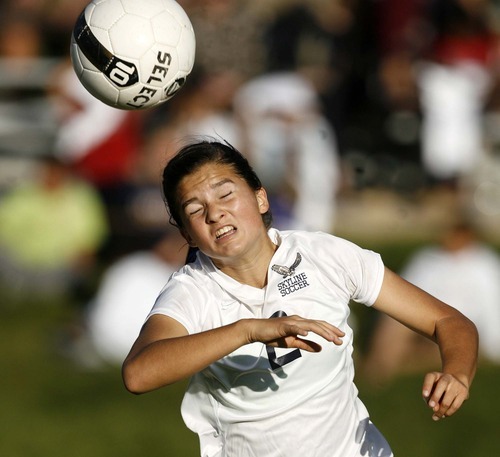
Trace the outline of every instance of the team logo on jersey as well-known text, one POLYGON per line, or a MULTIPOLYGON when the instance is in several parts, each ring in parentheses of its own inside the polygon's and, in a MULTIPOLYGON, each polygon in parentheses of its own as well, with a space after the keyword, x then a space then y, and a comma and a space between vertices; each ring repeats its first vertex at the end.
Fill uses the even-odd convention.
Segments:
POLYGON ((270 268, 276 272, 283 276, 283 281, 279 282, 277 286, 280 293, 282 297, 283 297, 304 288, 309 286, 308 279, 306 273, 296 274, 296 269, 302 260, 302 256, 298 252, 296 258, 290 267, 279 265, 274 265, 270 268))
POLYGON ((297 255, 295 260, 291 266, 290 267, 279 265, 272 265, 271 269, 286 278, 295 274, 295 270, 300 263, 302 259, 302 258, 301 254, 297 252, 297 255))

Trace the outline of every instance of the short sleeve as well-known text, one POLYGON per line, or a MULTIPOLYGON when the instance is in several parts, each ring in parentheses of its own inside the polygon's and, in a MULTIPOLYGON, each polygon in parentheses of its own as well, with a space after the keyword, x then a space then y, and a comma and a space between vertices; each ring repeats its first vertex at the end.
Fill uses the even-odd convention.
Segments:
POLYGON ((146 320, 153 315, 160 314, 170 317, 177 321, 185 327, 189 334, 197 333, 202 330, 201 317, 203 315, 202 306, 206 301, 206 297, 203 296, 201 288, 196 285, 193 280, 185 275, 174 274, 163 289, 157 299, 146 320))
POLYGON ((353 283, 355 286, 352 293, 352 300, 366 305, 367 306, 372 306, 376 300, 381 290, 384 274, 384 265, 380 255, 372 251, 364 249, 358 247, 355 259, 355 266, 350 270, 353 277, 353 283))
POLYGON ((340 285, 348 295, 349 299, 371 307, 376 300, 380 292, 384 275, 384 265, 380 254, 370 250, 365 249, 348 240, 327 234, 322 234, 316 240, 316 244, 321 247, 314 247, 317 250, 321 249, 325 269, 324 273, 329 277, 331 281, 340 285))

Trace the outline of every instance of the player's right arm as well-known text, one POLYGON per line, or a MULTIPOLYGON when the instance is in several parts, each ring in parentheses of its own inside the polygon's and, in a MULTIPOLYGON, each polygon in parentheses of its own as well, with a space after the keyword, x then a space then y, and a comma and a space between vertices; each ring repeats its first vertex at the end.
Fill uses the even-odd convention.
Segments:
POLYGON ((178 321, 164 315, 158 314, 152 316, 147 320, 123 365, 122 373, 125 386, 130 392, 138 394, 147 392, 189 377, 246 344, 258 342, 277 347, 297 348, 316 353, 322 349, 318 344, 304 338, 311 331, 338 345, 342 343, 341 338, 344 334, 340 329, 326 322, 306 319, 296 316, 291 316, 269 319, 243 319, 215 329, 189 335, 187 331, 178 321))

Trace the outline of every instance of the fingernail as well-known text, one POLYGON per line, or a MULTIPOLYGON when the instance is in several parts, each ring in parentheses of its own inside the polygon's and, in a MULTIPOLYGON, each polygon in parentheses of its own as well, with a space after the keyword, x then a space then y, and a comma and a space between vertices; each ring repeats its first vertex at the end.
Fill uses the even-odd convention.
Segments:
POLYGON ((425 390, 424 392, 423 390, 423 395, 424 397, 428 397, 429 395, 429 391, 425 390))
POLYGON ((434 406, 436 405, 434 401, 430 401, 429 404, 430 407, 432 408, 436 407, 434 406))
POLYGON ((437 415, 433 415, 432 418, 434 421, 438 421, 440 419, 437 415))

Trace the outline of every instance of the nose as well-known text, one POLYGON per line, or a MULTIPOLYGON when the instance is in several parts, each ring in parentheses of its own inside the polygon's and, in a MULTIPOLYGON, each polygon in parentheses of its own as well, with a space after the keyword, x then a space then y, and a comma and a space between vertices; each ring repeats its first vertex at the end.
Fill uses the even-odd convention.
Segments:
POLYGON ((214 223, 218 222, 223 218, 225 213, 223 209, 220 205, 216 204, 212 204, 208 206, 206 213, 206 223, 211 224, 209 223, 214 223))

